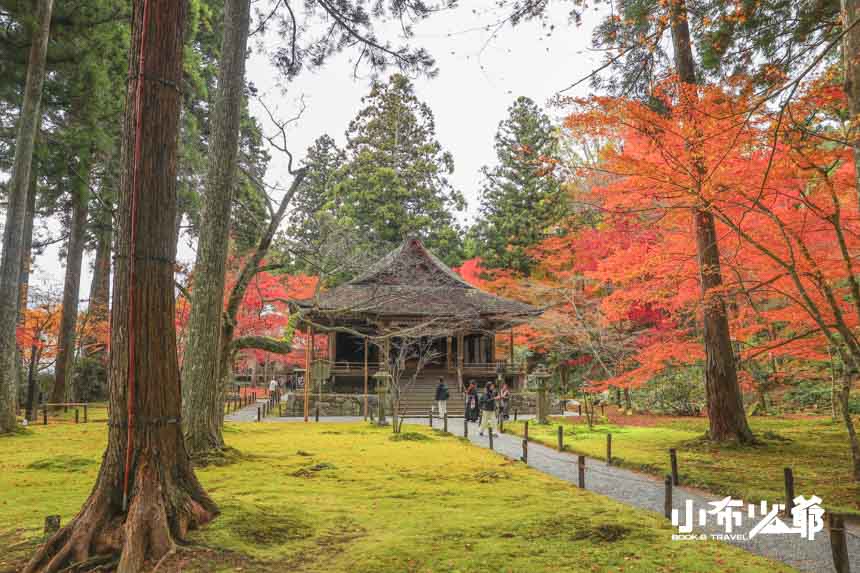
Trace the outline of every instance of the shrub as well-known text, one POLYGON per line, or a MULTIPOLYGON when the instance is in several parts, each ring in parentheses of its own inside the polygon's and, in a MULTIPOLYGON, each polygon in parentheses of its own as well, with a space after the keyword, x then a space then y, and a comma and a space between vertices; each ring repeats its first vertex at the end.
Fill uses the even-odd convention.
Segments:
POLYGON ((645 410, 657 413, 662 413, 681 416, 698 416, 705 406, 705 394, 703 380, 703 372, 699 366, 681 368, 674 368, 661 375, 649 380, 636 394, 637 400, 645 410))

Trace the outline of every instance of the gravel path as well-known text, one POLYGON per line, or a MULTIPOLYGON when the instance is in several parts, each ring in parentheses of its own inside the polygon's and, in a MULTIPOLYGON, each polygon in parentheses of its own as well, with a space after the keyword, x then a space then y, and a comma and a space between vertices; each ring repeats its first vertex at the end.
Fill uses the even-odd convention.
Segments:
MULTIPOLYGON (((629 505, 663 514, 665 487, 662 479, 607 464, 599 459, 586 458, 585 488, 629 505)), ((833 568, 827 528, 810 541, 801 538, 799 534, 759 534, 751 540, 733 540, 728 542, 749 551, 790 565, 802 571, 817 573, 833 573, 833 568)), ((577 457, 530 441, 528 445, 528 466, 563 480, 576 484, 578 480, 577 457)), ((692 499, 695 511, 701 508, 710 509, 708 502, 720 500, 720 496, 689 488, 676 486, 673 490, 673 508, 679 509, 683 523, 685 502, 692 499)), ((508 458, 521 459, 523 442, 519 436, 503 434, 494 436, 494 450, 508 458)), ((860 531, 849 525, 848 545, 852 571, 860 573, 860 531)), ((256 420, 256 404, 226 416, 228 421, 247 422, 256 420)), ((478 425, 469 423, 468 434, 470 442, 481 447, 489 448, 489 436, 478 436, 478 425)), ((716 527, 715 516, 708 516, 708 526, 695 528, 693 533, 725 534, 725 527, 716 527)), ((448 432, 458 436, 463 436, 463 418, 453 418, 448 421, 448 432)), ((731 532, 745 534, 759 522, 760 517, 746 519, 731 532)), ((319 422, 338 423, 361 421, 362 417, 321 417, 319 422)), ((264 422, 302 422, 303 418, 269 417, 264 422)), ((407 419, 407 422, 427 426, 425 419, 407 419)), ((434 420, 434 427, 441 430, 442 420, 434 420)), ((694 543, 697 541, 675 541, 675 543, 694 543)), ((768 500, 775 503, 783 500, 768 500)), ((804 494, 815 492, 798 492, 804 494)))

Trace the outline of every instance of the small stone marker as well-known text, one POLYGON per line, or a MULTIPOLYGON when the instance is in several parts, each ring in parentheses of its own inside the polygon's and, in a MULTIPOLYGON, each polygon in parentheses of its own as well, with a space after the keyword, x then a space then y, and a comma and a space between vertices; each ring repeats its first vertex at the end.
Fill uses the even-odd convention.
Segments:
POLYGON ((60 515, 49 515, 45 517, 44 528, 44 533, 45 537, 49 537, 55 533, 60 529, 61 520, 60 515))
POLYGON ((585 455, 578 455, 578 484, 580 488, 585 489, 585 455))

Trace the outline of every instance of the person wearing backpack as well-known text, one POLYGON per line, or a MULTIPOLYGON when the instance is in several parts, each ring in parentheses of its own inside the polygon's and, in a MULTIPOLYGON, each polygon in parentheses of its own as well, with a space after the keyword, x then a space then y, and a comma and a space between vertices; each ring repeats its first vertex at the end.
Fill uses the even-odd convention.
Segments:
POLYGON ((439 378, 439 383, 436 389, 435 398, 437 405, 437 410, 440 417, 446 416, 447 412, 447 403, 449 396, 449 390, 442 377, 439 378))

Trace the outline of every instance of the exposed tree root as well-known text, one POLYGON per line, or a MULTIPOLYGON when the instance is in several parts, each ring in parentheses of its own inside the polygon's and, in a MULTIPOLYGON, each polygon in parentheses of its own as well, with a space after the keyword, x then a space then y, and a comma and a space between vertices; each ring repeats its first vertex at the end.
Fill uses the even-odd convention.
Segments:
POLYGON ((217 515, 218 509, 205 493, 192 473, 180 472, 182 476, 177 476, 174 468, 154 468, 143 462, 137 469, 128 509, 124 514, 115 491, 101 478, 79 514, 41 547, 24 570, 24 573, 40 573, 81 572, 103 564, 107 560, 117 560, 117 570, 121 573, 136 573, 143 570, 147 562, 156 563, 175 549, 175 543, 184 541, 189 530, 202 526, 217 515))

